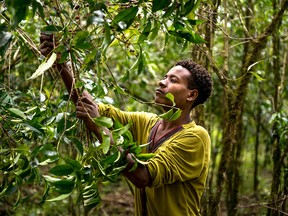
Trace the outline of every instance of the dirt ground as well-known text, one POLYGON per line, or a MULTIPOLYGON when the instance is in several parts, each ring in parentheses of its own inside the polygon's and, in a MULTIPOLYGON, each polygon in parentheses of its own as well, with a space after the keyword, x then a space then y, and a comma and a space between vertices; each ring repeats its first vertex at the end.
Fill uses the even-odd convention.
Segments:
POLYGON ((102 205, 98 215, 105 216, 133 216, 134 214, 134 201, 133 196, 126 182, 125 181, 121 181, 121 182, 110 185, 109 186, 109 187, 105 189, 105 191, 103 187, 101 198, 102 196, 102 205))

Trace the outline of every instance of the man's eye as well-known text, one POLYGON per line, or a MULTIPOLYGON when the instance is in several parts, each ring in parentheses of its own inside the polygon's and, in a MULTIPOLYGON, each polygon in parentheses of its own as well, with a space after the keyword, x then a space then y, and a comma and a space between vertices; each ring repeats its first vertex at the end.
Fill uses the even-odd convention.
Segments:
POLYGON ((172 79, 169 80, 173 83, 176 83, 177 81, 177 80, 172 78, 172 79))

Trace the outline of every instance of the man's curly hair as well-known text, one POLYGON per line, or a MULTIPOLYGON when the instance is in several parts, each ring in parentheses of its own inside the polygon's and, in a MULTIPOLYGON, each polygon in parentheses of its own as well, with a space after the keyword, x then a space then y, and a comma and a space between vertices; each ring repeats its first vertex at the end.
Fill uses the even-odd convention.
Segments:
POLYGON ((188 88, 192 90, 197 88, 198 92, 198 96, 195 101, 192 107, 193 108, 200 104, 202 104, 208 99, 211 94, 213 86, 212 80, 210 75, 206 69, 202 66, 196 63, 191 60, 182 60, 177 62, 175 66, 179 65, 187 69, 190 73, 190 75, 188 81, 188 88))

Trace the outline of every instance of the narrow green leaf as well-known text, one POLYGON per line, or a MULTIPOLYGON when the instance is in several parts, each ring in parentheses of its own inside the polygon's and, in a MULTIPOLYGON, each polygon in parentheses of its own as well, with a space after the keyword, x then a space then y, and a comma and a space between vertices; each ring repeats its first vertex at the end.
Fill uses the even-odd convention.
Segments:
POLYGON ((54 167, 51 169, 50 169, 49 173, 53 174, 57 176, 63 176, 72 174, 74 171, 73 167, 71 167, 71 166, 67 164, 62 164, 64 165, 58 165, 54 167))
POLYGON ((135 156, 140 160, 147 160, 154 157, 155 155, 155 153, 142 153, 135 156))
POLYGON ((250 73, 254 76, 255 76, 258 81, 261 82, 265 80, 265 79, 260 76, 260 75, 255 72, 251 71, 248 72, 250 73))
POLYGON ((16 115, 17 116, 23 118, 21 119, 26 119, 26 115, 24 114, 25 113, 20 110, 16 108, 9 108, 8 111, 16 115))
POLYGON ((37 78, 37 77, 41 75, 47 70, 52 67, 53 63, 56 61, 57 55, 56 53, 52 53, 52 54, 48 60, 47 62, 43 62, 38 68, 32 75, 28 80, 37 78))

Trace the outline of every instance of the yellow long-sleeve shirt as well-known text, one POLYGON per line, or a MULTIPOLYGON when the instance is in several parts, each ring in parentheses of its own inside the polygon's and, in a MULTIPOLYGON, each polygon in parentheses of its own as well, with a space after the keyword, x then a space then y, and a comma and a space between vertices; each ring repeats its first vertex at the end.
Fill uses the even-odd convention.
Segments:
MULTIPOLYGON (((210 138, 206 130, 202 127, 195 124, 195 121, 190 123, 183 125, 183 129, 174 134, 162 143, 160 147, 155 151, 156 155, 150 160, 147 166, 152 179, 152 185, 145 188, 146 194, 146 205, 148 216, 185 216, 200 215, 200 200, 204 189, 209 166, 210 152, 210 138)), ((124 112, 110 105, 98 104, 100 115, 110 117, 116 119, 124 125, 132 121, 130 130, 133 135, 135 141, 140 144, 147 143, 150 132, 154 125, 159 121, 159 117, 154 114, 143 112, 124 112)), ((135 187, 135 215, 140 216, 142 207, 140 190, 135 187)))

